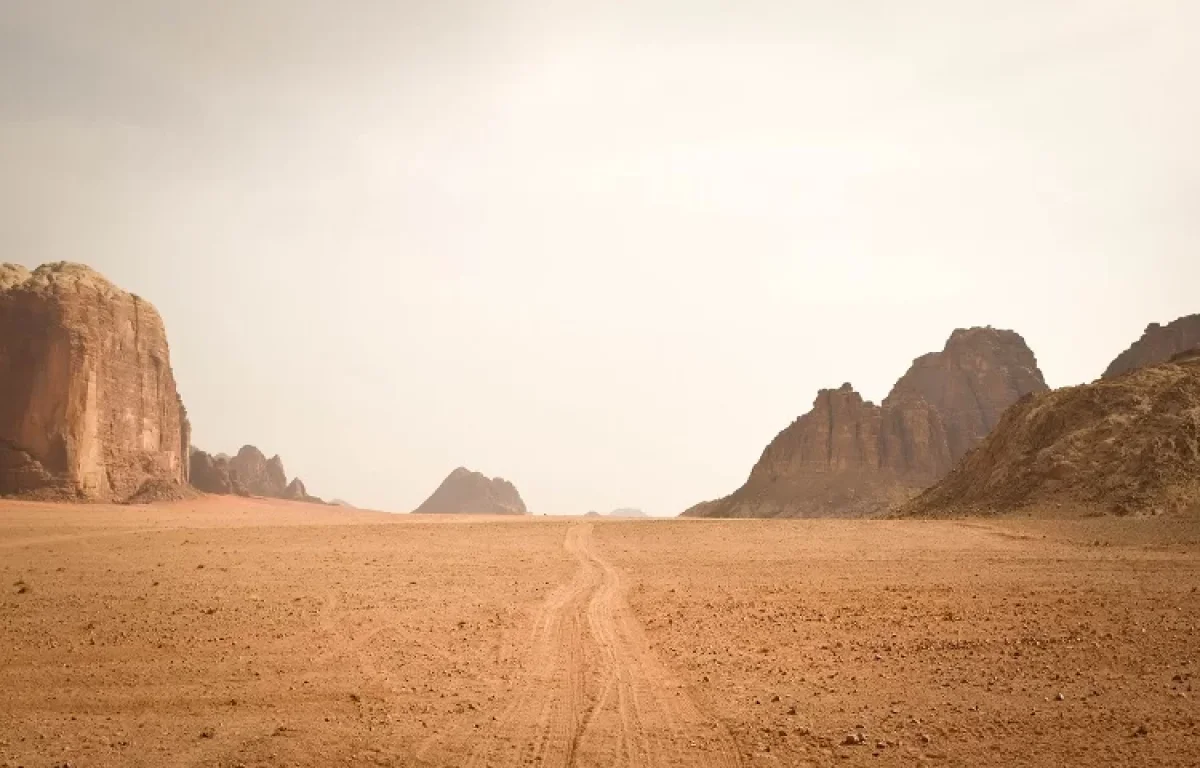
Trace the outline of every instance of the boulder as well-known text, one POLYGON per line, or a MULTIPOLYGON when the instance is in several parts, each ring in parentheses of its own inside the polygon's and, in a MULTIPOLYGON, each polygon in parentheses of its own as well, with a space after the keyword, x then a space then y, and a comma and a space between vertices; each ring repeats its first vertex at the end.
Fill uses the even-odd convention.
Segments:
POLYGON ((426 501, 413 512, 418 513, 445 514, 489 514, 522 515, 529 514, 519 493, 513 484, 499 477, 490 479, 483 474, 460 467, 452 472, 426 501))
POLYGON ((188 484, 190 425, 173 377, 165 327, 153 305, 119 288, 86 265, 53 262, 31 272, 18 265, 0 264, 0 495, 26 495, 97 501, 128 501, 182 493, 188 484))
POLYGON ((1142 367, 1154 365, 1169 361, 1175 355, 1200 347, 1200 313, 1181 317, 1165 326, 1155 323, 1148 325, 1140 339, 1135 342, 1109 365, 1101 378, 1111 378, 1142 367))
POLYGON ((696 505, 683 514, 695 517, 878 517, 938 480, 997 423, 1006 407, 1027 393, 1047 389, 1034 355, 1016 332, 987 328, 954 330, 942 351, 917 358, 880 406, 864 400, 848 382, 836 389, 820 389, 811 409, 769 443, 744 486, 726 498, 696 505))

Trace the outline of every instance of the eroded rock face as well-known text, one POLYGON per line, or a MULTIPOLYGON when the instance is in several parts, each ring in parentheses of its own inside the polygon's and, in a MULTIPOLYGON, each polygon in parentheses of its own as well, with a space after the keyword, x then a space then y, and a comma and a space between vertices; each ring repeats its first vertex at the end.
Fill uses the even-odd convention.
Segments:
POLYGON ((249 492, 238 479, 235 471, 231 468, 229 457, 221 455, 214 456, 200 450, 192 450, 190 461, 190 482, 198 490, 211 494, 250 496, 249 492))
POLYGON ((696 505, 683 514, 698 517, 763 517, 878 516, 938 480, 997 423, 1006 408, 1025 394, 1047 389, 1033 354, 1017 333, 987 328, 955 330, 942 351, 917 358, 880 407, 864 399, 847 383, 836 389, 820 390, 811 409, 770 442, 745 485, 729 497, 696 505))
POLYGON ((1194 349, 1200 348, 1200 313, 1179 318, 1165 326, 1152 322, 1145 330, 1142 337, 1121 354, 1108 367, 1101 378, 1111 378, 1135 369, 1167 362, 1175 355, 1194 349))
POLYGON ((324 503, 320 498, 310 495, 298 476, 289 482, 281 458, 277 455, 269 459, 255 446, 245 445, 232 457, 222 454, 211 455, 195 448, 191 454, 191 479, 194 487, 208 493, 266 497, 320 503, 324 503))
POLYGON ((1090 514, 1098 511, 1117 514, 1173 514, 1200 515, 1200 353, 1180 353, 1167 363, 1135 369, 1126 374, 1088 384, 1029 395, 1005 412, 1000 424, 949 475, 901 508, 901 515, 926 516, 1005 513, 1039 507, 1055 514, 1090 514))
POLYGON ((491 479, 480 473, 460 467, 452 472, 423 504, 413 512, 418 513, 447 514, 529 514, 517 490, 513 484, 499 477, 491 479))
POLYGON ((173 377, 164 323, 152 304, 122 290, 85 265, 54 262, 31 272, 17 265, 0 264, 0 494, 38 495, 101 501, 144 499, 187 486, 189 423, 173 377))
POLYGON ((283 498, 296 501, 315 502, 319 502, 322 500, 308 494, 305 486, 301 479, 297 477, 290 482, 284 491, 283 498))
POLYGON ((259 449, 251 445, 244 445, 230 461, 230 466, 239 480, 251 494, 274 498, 284 498, 288 487, 288 481, 281 458, 277 455, 268 460, 259 449))

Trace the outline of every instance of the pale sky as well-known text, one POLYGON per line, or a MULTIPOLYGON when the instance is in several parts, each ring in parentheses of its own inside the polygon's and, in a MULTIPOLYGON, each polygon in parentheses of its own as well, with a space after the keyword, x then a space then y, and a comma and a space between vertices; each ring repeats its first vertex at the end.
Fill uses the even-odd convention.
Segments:
POLYGON ((1091 380, 1149 324, 1200 310, 1200 4, 1191 0, 740 2, 351 2, 283 0, 0 0, 0 262, 84 261, 154 303, 166 319, 175 373, 192 420, 195 444, 216 453, 251 443, 282 458, 315 494, 397 512, 415 508, 456 465, 512 479, 534 513, 575 513, 631 506, 664 516, 737 488, 770 438, 809 408, 818 388, 849 382, 877 403, 917 355, 939 349, 954 327, 991 324, 1023 334, 1053 387, 1091 380))

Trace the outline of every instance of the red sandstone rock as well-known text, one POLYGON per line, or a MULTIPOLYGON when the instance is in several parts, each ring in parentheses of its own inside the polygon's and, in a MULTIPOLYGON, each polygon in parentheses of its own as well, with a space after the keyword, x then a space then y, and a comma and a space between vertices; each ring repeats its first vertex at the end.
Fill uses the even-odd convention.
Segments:
POLYGON ((1179 318, 1165 326, 1152 322, 1145 330, 1141 338, 1112 362, 1103 374, 1103 378, 1111 378, 1135 369, 1169 361, 1175 355, 1194 349, 1200 348, 1200 313, 1179 318))
POLYGON ((455 514, 529 514, 515 486, 502 478, 489 479, 482 474, 459 467, 453 471, 424 503, 413 512, 418 513, 455 514))
POLYGON ((1143 368, 1085 385, 1028 395, 1007 411, 995 429, 948 476, 900 509, 900 515, 916 516, 1004 513, 1036 507, 1053 509, 1055 514, 1091 514, 1097 511, 1120 514, 1200 514, 1200 352, 1177 354, 1170 362, 1143 368))
POLYGON ((47 495, 90 500, 123 501, 160 494, 163 488, 187 486, 189 425, 172 373, 165 329, 161 317, 149 303, 120 289, 86 266, 67 263, 46 264, 31 273, 18 265, 0 264, 0 494, 47 495))
POLYGON ((987 328, 955 330, 942 351, 917 358, 880 407, 866 401, 847 383, 835 390, 820 390, 811 410, 778 435, 768 446, 743 487, 727 498, 701 503, 684 512, 685 517, 757 517, 878 516, 938 480, 997 423, 1005 409, 1023 395, 1047 389, 1033 354, 1017 333, 987 328))

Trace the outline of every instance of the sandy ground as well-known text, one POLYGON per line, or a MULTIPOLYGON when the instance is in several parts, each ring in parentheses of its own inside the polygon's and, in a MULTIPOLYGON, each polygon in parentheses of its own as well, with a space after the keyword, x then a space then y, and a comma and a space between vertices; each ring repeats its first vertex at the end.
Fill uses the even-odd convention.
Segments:
POLYGON ((239 499, 208 499, 147 508, 0 503, 0 766, 456 766, 1157 765, 1200 766, 1200 631, 1200 523, 1161 521, 630 521, 554 518, 492 520, 401 516, 239 499))

